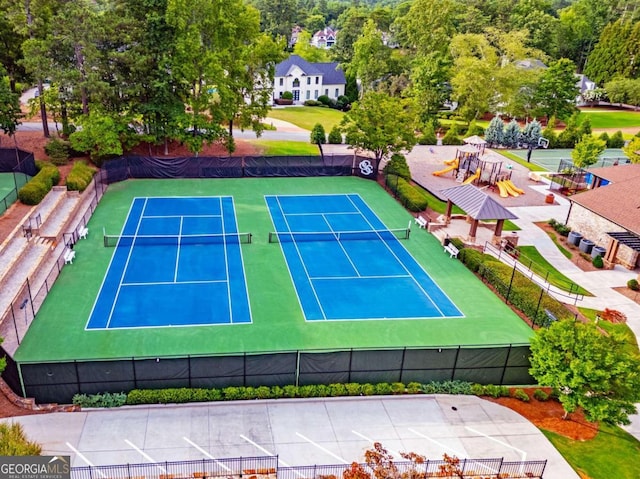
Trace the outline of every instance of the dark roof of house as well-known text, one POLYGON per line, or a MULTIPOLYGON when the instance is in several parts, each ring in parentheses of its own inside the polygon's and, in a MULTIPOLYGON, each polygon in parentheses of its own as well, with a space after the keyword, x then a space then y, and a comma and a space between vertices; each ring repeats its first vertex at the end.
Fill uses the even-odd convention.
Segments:
POLYGON ((469 184, 449 188, 439 191, 443 196, 459 207, 474 219, 481 220, 518 219, 518 217, 505 208, 488 195, 483 192, 475 186, 469 184))
MULTIPOLYGON (((571 201, 587 209, 629 231, 640 235, 640 196, 637 191, 640 191, 640 175, 625 181, 619 181, 572 196, 571 201)), ((620 168, 621 170, 629 166, 617 166, 611 168, 620 168)))
POLYGON ((291 55, 289 58, 277 64, 275 68, 275 77, 282 77, 287 76, 293 66, 298 66, 307 76, 312 75, 323 76, 323 85, 336 84, 346 84, 346 79, 343 70, 339 68, 338 62, 318 63, 312 63, 305 60, 301 57, 297 55, 291 55))
POLYGON ((614 183, 625 181, 635 178, 640 177, 640 164, 618 164, 620 165, 589 169, 588 172, 596 176, 614 183))

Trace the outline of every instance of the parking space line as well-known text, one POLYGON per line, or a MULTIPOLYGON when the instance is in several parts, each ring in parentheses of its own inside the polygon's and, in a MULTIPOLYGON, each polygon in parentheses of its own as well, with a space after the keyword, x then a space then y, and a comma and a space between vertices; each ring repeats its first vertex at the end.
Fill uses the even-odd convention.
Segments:
MULTIPOLYGON (((76 456, 77 456, 89 466, 92 467, 96 467, 91 461, 73 446, 68 442, 66 442, 67 447, 73 451, 76 456)), ((99 470, 96 470, 97 474, 98 474, 103 478, 107 477, 99 470)))
POLYGON ((327 449, 323 447, 301 434, 297 432, 296 431, 296 435, 313 445, 319 449, 326 453, 345 464, 350 464, 350 462, 345 460, 342 458, 336 455, 327 449))
POLYGON ((465 429, 480 435, 484 437, 500 444, 504 446, 512 449, 520 453, 522 457, 522 461, 526 461, 527 453, 520 449, 509 444, 499 440, 486 434, 476 430, 473 428, 465 425, 465 429))
MULTIPOLYGON (((354 430, 350 431, 356 435, 367 441, 371 442, 373 444, 377 442, 381 443, 381 441, 376 441, 358 432, 354 430)), ((398 458, 402 458, 401 454, 397 451, 396 451, 388 449, 386 450, 395 457, 398 458)))
MULTIPOLYGON (((241 434, 240 437, 254 446, 266 454, 270 456, 275 456, 275 455, 245 436, 241 434)), ((283 461, 278 457, 278 462, 279 462, 285 467, 291 467, 290 465, 283 461)))
POLYGON ((219 461, 205 450, 185 436, 183 436, 183 439, 195 448, 204 455, 210 459, 214 460, 216 464, 225 469, 228 471, 231 471, 231 469, 219 461))
POLYGON ((148 460, 149 462, 154 463, 154 465, 166 473, 166 469, 161 466, 157 464, 157 462, 142 450, 135 445, 130 441, 127 438, 123 441, 126 443, 135 450, 148 460))

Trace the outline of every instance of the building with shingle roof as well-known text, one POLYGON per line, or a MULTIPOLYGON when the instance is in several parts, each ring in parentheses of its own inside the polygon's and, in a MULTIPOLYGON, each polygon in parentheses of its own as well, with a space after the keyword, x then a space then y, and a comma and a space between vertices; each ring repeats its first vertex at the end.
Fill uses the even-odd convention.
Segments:
POLYGON ((640 164, 624 164, 620 165, 593 169, 588 172, 593 177, 590 190, 569 197, 571 204, 566 223, 572 229, 599 246, 606 248, 605 263, 609 265, 620 264, 630 269, 634 269, 639 265, 640 247, 640 192, 640 164))
POLYGON ((325 95, 332 99, 336 99, 344 94, 346 85, 346 79, 343 71, 337 62, 317 63, 308 62, 298 55, 293 55, 275 66, 273 95, 274 101, 281 98, 286 90, 293 93, 294 103, 302 103, 307 100, 317 100, 319 96, 325 95))

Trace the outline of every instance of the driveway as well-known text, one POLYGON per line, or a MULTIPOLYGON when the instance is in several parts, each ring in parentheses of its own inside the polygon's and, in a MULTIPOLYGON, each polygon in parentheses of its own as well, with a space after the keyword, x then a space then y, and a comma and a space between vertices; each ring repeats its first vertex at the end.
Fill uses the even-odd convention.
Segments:
POLYGON ((432 459, 441 459, 444 453, 462 458, 502 458, 506 461, 548 460, 544 479, 578 479, 577 475, 539 430, 520 415, 500 405, 472 396, 426 395, 421 396, 313 399, 309 400, 276 400, 177 405, 128 407, 19 417, 12 419, 22 424, 28 437, 43 445, 43 454, 72 455, 72 466, 101 465, 271 455, 278 455, 280 465, 348 464, 354 461, 363 462, 363 452, 378 441, 399 460, 399 452, 414 452, 432 459))

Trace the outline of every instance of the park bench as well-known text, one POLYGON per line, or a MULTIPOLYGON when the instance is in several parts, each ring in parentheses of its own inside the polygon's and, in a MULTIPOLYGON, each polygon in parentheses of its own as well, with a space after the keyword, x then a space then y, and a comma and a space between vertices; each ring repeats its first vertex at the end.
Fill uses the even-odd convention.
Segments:
POLYGON ((457 247, 450 242, 448 244, 444 245, 444 252, 446 252, 450 254, 450 258, 456 257, 457 258, 459 251, 457 247))
POLYGON ((64 255, 65 264, 72 264, 75 257, 75 251, 70 249, 66 249, 64 255))
POLYGON ((419 225, 420 228, 426 228, 428 224, 428 221, 423 217, 419 215, 415 217, 415 223, 419 225))
POLYGON ((78 232, 78 234, 79 238, 84 239, 86 239, 89 229, 85 226, 81 226, 78 232))

